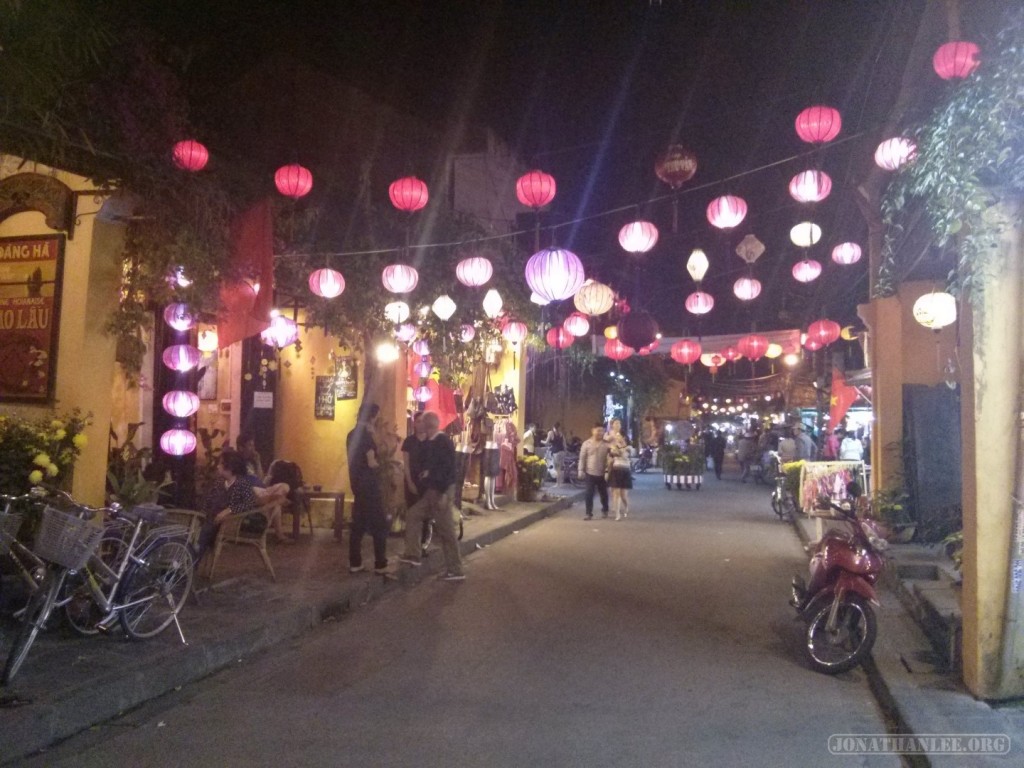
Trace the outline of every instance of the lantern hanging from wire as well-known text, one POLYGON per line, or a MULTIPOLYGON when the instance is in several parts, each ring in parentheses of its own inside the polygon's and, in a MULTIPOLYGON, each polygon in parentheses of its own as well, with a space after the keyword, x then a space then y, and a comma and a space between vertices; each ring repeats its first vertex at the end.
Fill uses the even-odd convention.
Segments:
POLYGON ((728 346, 721 351, 721 355, 729 362, 735 362, 743 357, 742 353, 734 346, 728 346))
POLYGON ((430 349, 429 342, 424 339, 418 339, 413 342, 411 346, 413 353, 422 357, 427 357, 430 353, 430 349))
POLYGON ((201 353, 196 347, 186 344, 170 345, 162 351, 162 360, 165 366, 171 370, 181 373, 190 371, 197 367, 201 359, 201 353))
POLYGON ((174 165, 183 170, 191 172, 197 172, 203 169, 208 163, 209 153, 206 147, 198 141, 192 140, 183 140, 174 144, 172 151, 172 158, 174 165))
POLYGON ((584 282, 585 276, 583 266, 579 258, 569 250, 560 248, 546 248, 534 254, 528 261, 525 268, 526 280, 532 291, 552 302, 564 300, 576 294, 584 282))
POLYGON ((415 289, 418 283, 418 272, 414 267, 403 264, 393 264, 385 267, 382 272, 382 282, 385 288, 391 293, 402 294, 408 293, 415 289))
POLYGON ((709 223, 714 227, 725 230, 738 226, 744 219, 747 213, 747 203, 740 197, 733 195, 725 195, 715 199, 708 205, 706 213, 709 223))
POLYGON ((557 350, 564 350, 574 343, 575 337, 571 334, 562 326, 556 326, 549 329, 546 334, 546 340, 549 346, 557 350))
POLYGON ((457 305, 451 297, 444 293, 436 299, 432 305, 432 310, 436 316, 444 322, 447 322, 453 316, 457 309, 457 305))
POLYGON ((806 108, 798 114, 795 120, 795 127, 797 134, 801 140, 808 143, 817 144, 827 143, 837 137, 841 130, 842 123, 839 111, 829 106, 817 105, 806 108))
POLYGON ((193 415, 199 410, 200 404, 200 400, 197 394, 193 392, 185 390, 171 390, 165 394, 162 400, 162 404, 164 411, 174 417, 182 419, 187 418, 193 415))
POLYGON ((695 175, 697 168, 697 159, 695 155, 683 146, 676 144, 671 146, 656 160, 655 167, 656 176, 663 182, 669 185, 673 190, 677 190, 695 175))
POLYGON ((772 342, 768 346, 764 354, 764 357, 774 360, 783 354, 783 348, 780 344, 772 342))
POLYGON ((538 210, 551 202, 556 195, 557 187, 554 177, 540 170, 531 170, 519 178, 516 183, 516 193, 518 201, 525 206, 538 210))
POLYGON ((574 304, 578 310, 586 315, 595 316, 608 312, 614 304, 614 293, 610 287, 601 283, 587 279, 574 296, 574 304))
POLYGON ((482 307, 486 316, 491 319, 497 318, 501 313, 503 305, 503 301, 497 290, 492 288, 487 291, 482 302, 482 307))
POLYGON ((309 275, 308 284, 311 292, 316 295, 323 298, 335 298, 343 293, 345 286, 345 281, 343 275, 338 271, 328 268, 323 268, 314 271, 309 275))
POLYGON ((858 244, 851 242, 845 242, 837 245, 832 249, 831 258, 835 263, 846 266, 857 263, 861 259, 862 253, 862 249, 858 244))
POLYGON ((737 254, 748 266, 752 266, 758 260, 765 250, 765 246, 757 237, 752 234, 747 234, 738 245, 736 249, 737 254))
POLYGON ((390 322, 396 325, 403 324, 410 316, 410 309, 407 303, 400 301, 396 301, 385 304, 384 311, 384 316, 390 322))
POLYGON ((821 274, 822 266, 819 262, 813 259, 805 259, 798 262, 793 266, 792 271, 793 277, 798 281, 804 283, 808 283, 813 281, 821 274))
POLYGON ((659 331, 657 323, 647 311, 637 310, 625 315, 618 323, 618 340, 635 350, 639 350, 653 342, 656 338, 659 331))
POLYGON ((294 343, 298 340, 299 333, 297 323, 293 320, 279 314, 271 318, 270 326, 261 332, 260 336, 264 343, 278 349, 282 349, 294 343))
POLYGON ((414 176, 408 176, 393 181, 389 186, 389 198, 395 208, 406 213, 414 213, 427 205, 429 198, 428 188, 426 183, 414 176))
POLYGON ((603 334, 606 339, 614 339, 618 338, 618 329, 616 325, 609 325, 604 328, 603 334))
POLYGON ((976 70, 980 64, 979 56, 980 51, 976 43, 965 41, 951 41, 940 46, 933 56, 933 68, 940 77, 945 80, 966 78, 976 70))
POLYGON ((311 191, 313 184, 313 176, 308 169, 296 163, 283 166, 277 169, 274 176, 275 186, 282 195, 296 200, 306 195, 311 191))
POLYGON ((431 400, 433 396, 430 386, 424 384, 415 388, 413 395, 415 400, 420 403, 425 403, 431 400))
POLYGON ((618 362, 626 359, 634 354, 634 349, 625 344, 618 338, 606 340, 604 347, 604 352, 607 357, 618 362))
POLYGON ((651 250, 658 243, 659 233, 657 228, 652 222, 640 220, 629 223, 623 226, 618 233, 618 240, 621 247, 630 254, 642 254, 651 250))
POLYGON ((706 314, 711 311, 714 305, 714 298, 709 294, 702 291, 697 291, 690 294, 685 301, 685 307, 687 311, 693 314, 700 315, 706 314))
POLYGON ((955 322, 957 315, 956 298, 947 292, 931 292, 923 295, 916 300, 913 306, 913 314, 915 321, 927 328, 937 331, 955 322))
POLYGON ((794 245, 803 248, 808 248, 814 245, 820 240, 822 233, 820 226, 810 221, 805 221, 797 224, 790 229, 790 238, 794 245))
POLYGON ((752 361, 756 361, 765 356, 769 346, 769 341, 766 337, 755 334, 749 334, 739 339, 737 343, 737 349, 742 355, 752 361))
POLYGON ((535 292, 531 292, 530 299, 531 303, 534 303, 535 305, 543 307, 549 305, 551 302, 535 292))
POLYGON ((795 175, 789 183, 789 192, 792 198, 798 202, 805 203, 812 203, 821 202, 829 196, 832 188, 832 181, 827 173, 817 170, 806 170, 795 175))
POLYGON ((671 347, 669 352, 670 356, 675 362, 685 365, 691 365, 695 362, 700 359, 702 352, 701 344, 697 341, 690 339, 684 339, 674 343, 671 347))
POLYGON ((197 439, 194 433, 186 429, 171 429, 166 431, 162 434, 159 442, 162 450, 169 455, 176 456, 183 456, 193 452, 197 446, 197 439))
POLYGON ((521 343, 527 337, 528 331, 526 324, 520 321, 511 321, 506 323, 502 331, 502 336, 510 343, 515 345, 521 343))
POLYGON ((840 338, 841 328, 838 323, 829 319, 820 319, 810 324, 808 328, 807 336, 816 340, 823 346, 827 346, 833 343, 840 338))
POLYGON ((188 331, 194 327, 196 323, 196 318, 186 303, 171 303, 164 308, 163 317, 166 324, 173 329, 180 332, 188 331))
POLYGON ((408 343, 414 338, 417 332, 416 326, 410 323, 401 323, 395 331, 395 338, 402 343, 408 343))
POLYGON ((734 294, 742 301, 750 301, 756 298, 761 293, 762 287, 760 281, 753 277, 745 276, 736 280, 733 287, 734 294))
POLYGON ((698 248, 692 251, 686 263, 686 269, 695 282, 699 285, 709 269, 709 261, 707 256, 703 250, 698 248))
POLYGON ((487 283, 493 275, 493 266, 488 258, 480 256, 472 256, 461 260, 456 267, 456 276, 460 283, 471 288, 479 287, 487 283))
POLYGON ((884 170, 895 171, 915 158, 917 148, 913 141, 904 137, 894 137, 881 142, 876 150, 874 157, 876 165, 884 170))
POLYGON ((563 327, 574 337, 581 337, 589 333, 590 327, 590 323, 586 315, 578 311, 570 314, 563 323, 563 327))
POLYGON ((433 370, 433 365, 428 361, 424 359, 414 364, 413 371, 416 376, 423 379, 429 378, 433 370))
POLYGON ((470 324, 467 323, 460 326, 460 341, 464 343, 469 343, 475 338, 476 334, 475 328, 470 324))
POLYGON ((804 334, 803 342, 802 343, 804 348, 813 352, 822 349, 824 345, 817 339, 806 334, 804 334))

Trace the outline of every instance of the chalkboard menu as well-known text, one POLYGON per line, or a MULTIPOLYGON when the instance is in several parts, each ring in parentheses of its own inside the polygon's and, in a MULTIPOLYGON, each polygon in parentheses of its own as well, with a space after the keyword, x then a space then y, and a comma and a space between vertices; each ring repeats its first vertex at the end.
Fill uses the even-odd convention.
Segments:
POLYGON ((353 357, 342 357, 336 359, 335 392, 337 400, 357 399, 358 389, 358 366, 353 357))
POLYGON ((335 417, 335 376, 315 376, 315 390, 314 413, 315 418, 319 420, 333 420, 335 417))

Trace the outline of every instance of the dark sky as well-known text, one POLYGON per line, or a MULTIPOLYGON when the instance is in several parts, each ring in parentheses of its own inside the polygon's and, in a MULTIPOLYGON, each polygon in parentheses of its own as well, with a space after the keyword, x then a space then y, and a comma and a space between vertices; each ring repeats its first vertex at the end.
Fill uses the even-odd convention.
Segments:
MULTIPOLYGON (((558 230, 558 244, 573 247, 592 274, 615 284, 634 304, 651 309, 668 332, 743 331, 756 322, 762 328, 794 327, 826 314, 851 323, 856 303, 867 299, 866 266, 840 268, 828 258, 833 245, 849 239, 865 244, 866 231, 851 192, 869 168, 880 126, 894 97, 925 0, 805 0, 801 2, 662 0, 504 0, 414 2, 374 0, 351 2, 166 2, 155 21, 180 38, 197 44, 206 79, 237 77, 273 50, 285 50, 404 109, 443 123, 461 120, 490 125, 529 163, 556 175, 560 190, 548 221, 590 220, 558 230), (681 192, 679 233, 672 236, 668 189, 653 175, 654 158, 673 140, 690 147, 698 156, 699 172, 681 192), (801 109, 819 102, 841 109, 844 129, 836 145, 814 153, 796 137, 792 121, 801 109), (822 278, 806 287, 793 281, 789 269, 799 257, 787 239, 790 226, 810 216, 826 231, 813 256, 826 265, 822 278), (688 253, 703 246, 713 263, 706 283, 719 302, 699 329, 681 305, 693 286, 684 268, 688 253), (744 270, 733 248, 746 233, 754 233, 769 247, 754 271, 765 287, 761 297, 747 306, 732 297, 731 284, 744 270), (819 166, 833 177, 833 195, 811 212, 790 200, 785 186, 795 172, 819 166), (657 249, 641 260, 628 260, 615 241, 619 227, 640 213, 654 221, 663 233, 657 249), (747 220, 731 235, 718 234, 703 218, 708 201, 725 192, 744 196, 750 208, 747 220), (600 216, 605 212, 630 205, 638 208, 600 216)), ((1007 2, 974 0, 965 4, 964 31, 989 27, 1007 2)), ((945 86, 932 74, 932 89, 945 86)))

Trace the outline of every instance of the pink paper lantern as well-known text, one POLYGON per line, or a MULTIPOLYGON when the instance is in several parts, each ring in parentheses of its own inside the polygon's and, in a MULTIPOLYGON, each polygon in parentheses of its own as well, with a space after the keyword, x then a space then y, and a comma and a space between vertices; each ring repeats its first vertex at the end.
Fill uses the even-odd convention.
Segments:
POLYGON ((429 343, 424 339, 419 339, 414 341, 411 347, 413 352, 421 357, 428 356, 430 353, 429 343))
POLYGON ((291 164, 280 167, 275 173, 274 179, 276 187, 281 194, 296 200, 306 195, 311 191, 313 184, 313 178, 311 172, 306 168, 298 164, 291 164))
POLYGON ((207 148, 196 140, 184 140, 174 144, 172 152, 173 163, 179 168, 191 172, 197 172, 203 169, 208 163, 209 155, 207 148))
POLYGON ((528 261, 525 268, 525 275, 527 283, 533 292, 549 302, 559 301, 572 297, 584 283, 585 278, 583 266, 579 258, 573 252, 560 248, 546 248, 534 254, 528 261))
POLYGON ((557 350, 562 350, 567 348, 574 343, 575 337, 571 334, 562 326, 557 326, 547 330, 546 338, 548 345, 557 350))
POLYGON ((556 181, 552 176, 539 170, 531 170, 518 179, 516 185, 516 192, 518 200, 525 206, 538 210, 552 201, 556 193, 556 181))
POLYGON ((862 249, 858 244, 851 242, 846 242, 838 245, 833 248, 831 256, 834 262, 841 265, 851 265, 856 263, 861 259, 862 253, 862 249))
POLYGON ((173 390, 166 393, 162 399, 162 404, 165 412, 177 418, 185 419, 193 415, 199 410, 200 404, 200 400, 197 394, 193 392, 185 390, 173 390))
POLYGON ((460 283, 470 288, 482 286, 490 280, 493 274, 493 266, 487 258, 479 256, 473 256, 461 260, 456 267, 456 276, 460 283))
POLYGON ((518 321, 507 322, 502 330, 502 335, 509 343, 518 344, 525 340, 528 333, 528 329, 525 323, 518 321))
POLYGON ((426 183, 414 176, 399 178, 389 186, 389 197, 395 208, 403 212, 412 213, 425 207, 429 199, 429 193, 426 183))
POLYGON ((816 339, 809 336, 805 336, 803 343, 803 347, 811 351, 816 351, 820 350, 823 346, 821 342, 816 339))
POLYGON ((685 301, 685 307, 687 311, 693 314, 700 315, 706 314, 711 311, 714 305, 714 298, 709 294, 702 291, 697 291, 690 294, 685 301))
POLYGON ((659 233, 657 227, 649 221, 636 221, 627 224, 621 228, 618 234, 618 240, 621 247, 630 254, 641 254, 649 251, 658 243, 659 233))
POLYGON ((261 340, 267 345, 282 349, 296 342, 299 336, 298 324, 293 320, 282 315, 277 315, 272 318, 268 327, 260 333, 261 340))
POLYGON ((193 370, 199 363, 201 359, 201 353, 197 348, 191 345, 183 344, 168 346, 162 353, 162 360, 166 367, 174 371, 181 373, 193 370))
POLYGON ((407 343, 413 339, 417 332, 416 326, 410 323, 403 323, 396 328, 395 336, 397 340, 403 343, 407 343))
POLYGON ((812 259, 805 259, 798 262, 793 266, 792 271, 793 277, 798 281, 804 283, 808 283, 814 280, 821 274, 822 268, 821 264, 817 261, 812 259))
POLYGON ((408 293, 414 290, 418 283, 418 272, 414 267, 403 264, 393 264, 385 267, 382 273, 382 284, 390 293, 403 294, 408 293))
POLYGON ((884 170, 893 171, 897 170, 904 165, 914 159, 916 155, 916 144, 910 139, 903 137, 894 137, 881 142, 874 155, 875 163, 884 170))
POLYGON ((751 277, 740 277, 734 284, 733 290, 735 295, 742 301, 750 301, 756 298, 760 294, 762 287, 760 281, 751 277))
POLYGON ((702 348, 699 342, 689 339, 684 339, 674 343, 670 349, 670 357, 679 364, 690 365, 700 359, 702 352, 702 348))
POLYGON ((797 115, 795 122, 796 131, 801 140, 812 144, 825 143, 834 139, 839 134, 842 124, 840 112, 832 107, 818 105, 806 108, 797 115))
POLYGON ((311 292, 318 296, 325 298, 334 298, 342 294, 345 288, 345 281, 343 275, 339 272, 335 270, 326 268, 316 270, 310 274, 308 284, 311 292))
POLYGON ((706 211, 707 218, 711 225, 720 229, 730 229, 739 225, 744 219, 747 213, 747 204, 742 198, 732 195, 725 195, 712 200, 706 211))
POLYGON ((415 375, 420 378, 429 378, 433 370, 433 365, 427 361, 420 361, 413 366, 413 370, 415 375))
POLYGON ((742 355, 750 360, 755 361, 763 357, 767 351, 770 342, 766 337, 754 334, 751 334, 740 338, 737 344, 737 348, 742 355))
POLYGON ((186 429, 172 429, 164 432, 159 440, 161 449, 166 453, 173 456, 184 456, 194 451, 197 446, 197 440, 195 435, 190 431, 186 429))
POLYGON ((569 315, 564 321, 563 326, 573 337, 581 337, 586 335, 590 329, 590 323, 586 315, 578 311, 569 315))
POLYGON ((196 323, 196 319, 187 304, 181 303, 173 303, 164 308, 163 317, 166 324, 173 329, 180 332, 188 331, 194 327, 196 323))
POLYGON ((734 362, 737 360, 742 359, 743 355, 736 347, 728 346, 720 353, 728 362, 734 362))
POLYGON ((940 77, 945 80, 966 78, 977 69, 980 64, 978 57, 980 53, 978 46, 974 43, 965 41, 953 41, 944 44, 938 48, 933 56, 933 68, 940 77))
POLYGON ((789 183, 789 193, 797 202, 806 203, 820 202, 829 196, 832 186, 832 180, 826 172, 815 170, 807 170, 795 175, 789 183))

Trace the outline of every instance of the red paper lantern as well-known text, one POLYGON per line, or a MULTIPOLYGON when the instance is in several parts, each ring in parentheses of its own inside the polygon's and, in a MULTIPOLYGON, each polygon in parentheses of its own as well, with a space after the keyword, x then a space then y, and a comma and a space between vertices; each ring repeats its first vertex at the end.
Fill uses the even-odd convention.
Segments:
POLYGON ((566 349, 574 343, 575 337, 571 334, 562 326, 557 326, 548 330, 546 336, 547 343, 553 348, 559 350, 566 349))
POLYGON ((904 137, 894 137, 880 143, 876 150, 874 158, 877 165, 884 170, 894 171, 913 159, 916 155, 916 143, 904 137))
POLYGON ((525 323, 518 321, 511 321, 506 324, 502 331, 503 337, 509 342, 513 344, 519 344, 525 339, 528 333, 528 329, 525 323))
POLYGON ((183 344, 168 346, 162 353, 162 360, 166 367, 174 371, 181 373, 190 371, 198 365, 201 359, 201 353, 197 348, 191 345, 183 344))
POLYGON ((670 350, 670 357, 679 364, 690 365, 700 359, 702 353, 702 349, 699 342, 688 339, 683 339, 673 344, 670 350))
POLYGON ((173 144, 172 157, 174 163, 178 168, 191 172, 197 172, 203 169, 208 163, 209 155, 207 148, 202 144, 193 140, 184 140, 173 144))
POLYGON ((410 293, 418 283, 418 272, 414 267, 403 264, 393 264, 385 267, 382 273, 382 283, 389 292, 400 294, 410 293))
POLYGON ((560 301, 573 296, 583 284, 585 277, 582 262, 573 252, 560 248, 546 248, 534 254, 528 261, 525 268, 525 277, 530 289, 549 302, 560 301))
POLYGON ((460 283, 471 288, 482 286, 490 280, 493 274, 493 267, 489 259, 481 256, 473 256, 461 260, 456 267, 456 276, 460 283))
POLYGON ((808 283, 814 280, 821 274, 822 268, 821 264, 817 261, 812 259, 806 259, 798 262, 793 266, 792 271, 793 277, 798 281, 804 283, 808 283))
POLYGON ((604 351, 606 356, 615 361, 621 361, 631 356, 634 352, 633 348, 626 345, 617 339, 610 339, 605 342, 604 351))
POLYGON ((334 298, 342 294, 345 288, 345 281, 342 274, 335 270, 326 268, 316 270, 310 274, 308 283, 311 292, 318 296, 325 298, 334 298))
POLYGON ((803 346, 807 349, 811 351, 817 351, 824 347, 818 340, 808 336, 804 339, 803 346))
POLYGON ((758 335, 752 334, 740 338, 737 344, 737 348, 741 354, 752 361, 756 361, 764 356, 768 348, 770 342, 766 337, 758 335))
POLYGON ((734 293, 741 301, 750 301, 756 298, 760 294, 762 287, 760 281, 751 277, 740 277, 734 284, 734 293))
POLYGON ((200 400, 197 394, 193 392, 185 390, 173 390, 166 393, 162 399, 162 404, 165 412, 175 417, 184 419, 190 417, 198 411, 200 406, 200 400))
POLYGON ((172 429, 164 432, 160 439, 160 447, 166 453, 173 456, 184 456, 194 451, 197 446, 197 440, 195 435, 190 431, 186 429, 172 429))
POLYGON ((655 172, 658 178, 673 189, 677 189, 694 176, 697 169, 697 160, 694 154, 680 145, 672 145, 657 160, 655 164, 655 172))
POLYGON ((730 346, 722 350, 721 354, 728 362, 735 362, 743 357, 742 353, 735 347, 730 346))
POLYGON ((656 321, 648 312, 641 310, 631 312, 621 319, 617 325, 618 329, 618 338, 621 342, 635 350, 639 350, 655 341, 659 330, 656 321))
POLYGON ((525 206, 535 209, 539 209, 552 201, 556 193, 556 181, 552 176, 539 170, 532 170, 520 177, 516 184, 516 192, 518 200, 525 206))
POLYGON ((841 265, 852 265, 859 261, 862 255, 862 249, 858 244, 851 242, 845 242, 834 247, 831 256, 834 262, 841 265))
POLYGON ((714 305, 714 298, 709 294, 702 291, 697 291, 690 294, 685 301, 685 306, 686 310, 693 314, 702 315, 710 312, 714 305))
POLYGON ((834 108, 819 105, 806 108, 797 115, 795 122, 796 131, 800 139, 808 143, 825 143, 834 139, 840 132, 842 123, 840 113, 834 108))
POLYGON ((590 328, 590 323, 586 315, 578 311, 570 314, 564 321, 563 326, 573 337, 581 337, 587 334, 590 328))
POLYGON ((741 224, 747 213, 747 204, 742 198, 732 195, 726 195, 714 199, 707 207, 707 218, 711 225, 720 229, 730 229, 741 224))
POLYGON ((978 57, 980 52, 978 46, 972 42, 962 41, 953 41, 944 44, 937 49, 933 57, 933 67, 938 75, 944 80, 957 79, 964 79, 974 72, 980 64, 978 57))
POLYGON ((311 191, 313 184, 313 177, 309 170, 298 164, 291 164, 280 167, 275 173, 274 179, 276 187, 281 194, 296 200, 306 195, 311 191))
POLYGON ((415 212, 426 206, 429 196, 427 184, 414 176, 399 178, 389 186, 389 198, 396 209, 409 213, 415 212))
POLYGON ((797 202, 806 203, 819 202, 827 198, 831 191, 832 181, 828 174, 822 171, 814 170, 807 170, 795 175, 789 183, 789 193, 797 202))
POLYGON ((618 240, 622 248, 629 253, 640 254, 650 251, 658 243, 659 233, 657 228, 653 223, 646 221, 636 221, 627 224, 621 228, 618 234, 618 240))
POLYGON ((839 339, 841 331, 839 324, 834 321, 827 319, 821 319, 812 323, 809 327, 807 333, 808 339, 814 339, 823 346, 827 346, 839 339))

